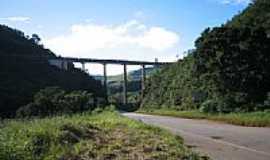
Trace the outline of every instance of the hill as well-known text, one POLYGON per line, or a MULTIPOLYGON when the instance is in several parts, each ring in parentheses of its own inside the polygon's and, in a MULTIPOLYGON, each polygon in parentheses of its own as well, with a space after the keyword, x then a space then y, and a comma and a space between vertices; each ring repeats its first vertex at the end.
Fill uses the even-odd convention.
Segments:
MULTIPOLYGON (((141 74, 142 70, 140 69, 139 69, 132 71, 128 72, 128 80, 131 81, 140 81, 141 79, 141 74)), ((124 77, 123 79, 124 75, 122 74, 118 74, 120 75, 112 75, 107 77, 108 82, 110 82, 123 81, 124 77)), ((155 72, 157 68, 153 67, 147 67, 149 68, 145 68, 145 73, 148 78, 153 72, 154 74, 154 70, 155 72)), ((103 76, 101 75, 94 75, 93 77, 97 80, 103 80, 103 76)))
POLYGON ((270 84, 270 54, 270 44, 269 31, 270 25, 269 21, 270 9, 270 2, 267 0, 257 0, 252 3, 242 12, 238 15, 234 16, 231 21, 219 27, 212 28, 207 28, 195 42, 196 49, 181 61, 176 64, 170 66, 163 69, 149 79, 146 91, 146 95, 142 104, 142 109, 153 108, 172 108, 180 110, 200 109, 207 112, 229 112, 246 111, 263 110, 269 108, 270 84))
MULTIPOLYGON (((139 69, 137 70, 136 70, 128 72, 128 80, 127 87, 129 102, 134 103, 138 103, 139 101, 141 90, 141 75, 142 71, 143 70, 139 69)), ((122 99, 123 83, 124 75, 122 74, 118 74, 120 75, 115 75, 109 76, 107 77, 108 83, 108 93, 110 98, 109 99, 111 103, 122 103, 122 99)), ((145 70, 146 77, 149 77, 157 71, 158 71, 158 68, 156 67, 146 67, 145 70)), ((99 80, 103 81, 103 76, 101 75, 96 75, 93 77, 97 80, 99 80)))
MULTIPOLYGON (((127 88, 129 92, 139 92, 141 88, 141 75, 142 71, 143 70, 139 69, 137 70, 136 70, 129 72, 127 76, 128 76, 128 88, 127 88)), ((122 91, 124 75, 122 74, 119 75, 111 76, 108 77, 108 85, 110 92, 110 93, 115 94, 113 93, 121 92, 122 91)), ((146 77, 150 77, 157 69, 158 68, 150 67, 149 68, 145 68, 145 71, 146 77)))
POLYGON ((57 86, 67 90, 85 90, 99 97, 103 97, 103 91, 101 83, 95 80, 84 72, 74 68, 72 64, 69 64, 71 69, 67 71, 59 69, 53 66, 49 65, 48 60, 49 57, 57 57, 50 50, 46 49, 39 43, 40 39, 35 33, 30 37, 18 30, 10 28, 0 24, 0 75, 1 79, 0 84, 0 116, 12 116, 19 107, 28 103, 32 100, 33 95, 39 90, 49 86, 57 86))

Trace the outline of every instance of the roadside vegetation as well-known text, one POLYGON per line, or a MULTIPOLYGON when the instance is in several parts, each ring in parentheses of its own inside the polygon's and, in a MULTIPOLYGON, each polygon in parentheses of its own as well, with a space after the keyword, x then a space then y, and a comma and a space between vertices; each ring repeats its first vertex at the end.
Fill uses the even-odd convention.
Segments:
POLYGON ((68 114, 81 113, 85 111, 91 111, 100 106, 102 105, 97 103, 92 94, 85 91, 73 91, 69 92, 62 89, 58 87, 48 87, 46 88, 41 90, 34 95, 33 101, 26 105, 19 108, 16 113, 16 117, 19 118, 43 117, 68 114))
POLYGON ((197 110, 187 111, 180 111, 169 109, 155 109, 153 110, 142 110, 136 111, 139 113, 156 115, 167 116, 168 116, 191 119, 203 119, 216 121, 231 124, 243 126, 254 127, 270 127, 270 113, 269 111, 261 112, 238 113, 230 113, 226 114, 222 113, 207 113, 201 112, 197 110))
POLYGON ((84 91, 66 91, 57 87, 48 87, 41 90, 34 95, 33 102, 19 108, 16 114, 16 119, 3 119, 0 123, 0 160, 53 160, 57 159, 62 160, 82 160, 87 159, 106 160, 121 159, 125 160, 134 159, 173 159, 194 160, 207 159, 207 157, 201 156, 193 152, 184 146, 182 138, 171 134, 167 131, 124 117, 117 113, 114 106, 108 107, 101 107, 104 106, 93 102, 94 98, 91 93, 84 91))
MULTIPOLYGON (((74 68, 73 64, 69 64, 70 70, 66 71, 49 65, 48 57, 57 57, 50 50, 46 49, 39 43, 40 39, 37 35, 25 36, 23 32, 0 25, 0 65, 1 75, 6 78, 0 81, 0 118, 12 117, 17 119, 10 120, 6 119, 0 121, 0 160, 74 160, 95 159, 100 160, 127 159, 139 159, 158 160, 171 159, 192 160, 209 159, 206 157, 202 157, 186 148, 181 138, 161 129, 154 127, 123 117, 111 109, 104 108, 104 89, 99 81, 95 80, 86 73, 74 68)), ((270 127, 270 30, 270 0, 255 0, 240 14, 235 16, 227 23, 215 28, 207 28, 195 42, 195 49, 188 52, 185 58, 176 63, 157 70, 148 78, 143 100, 136 92, 140 88, 139 82, 134 82, 129 92, 131 102, 141 101, 140 112, 161 115, 199 119, 206 119, 246 126, 270 127)), ((116 104, 121 96, 116 93, 122 88, 115 84, 112 99, 116 104)))
POLYGON ((267 112, 270 108, 270 37, 270 16, 270 0, 253 0, 250 4, 243 12, 235 16, 228 22, 217 27, 205 29, 200 36, 195 42, 195 49, 188 51, 187 56, 175 64, 165 67, 150 77, 146 86, 144 99, 142 100, 141 109, 145 111, 161 112, 161 108, 165 108, 164 115, 167 111, 173 114, 175 110, 180 111, 186 111, 195 110, 195 112, 178 112, 174 114, 179 115, 190 115, 190 117, 206 117, 213 119, 225 121, 236 124, 242 124, 250 126, 265 126, 269 125, 269 117, 267 112))
POLYGON ((207 157, 202 157, 192 152, 184 146, 182 138, 172 135, 167 131, 138 122, 124 117, 113 111, 105 111, 98 113, 100 110, 96 109, 94 112, 74 115, 70 116, 60 116, 48 118, 27 120, 6 120, 0 124, 0 160, 20 160, 24 159, 31 160, 53 160, 57 159, 66 160, 79 160, 88 159, 107 160, 119 159, 123 160, 134 159, 151 159, 160 160, 169 159, 194 160, 207 159, 207 157))

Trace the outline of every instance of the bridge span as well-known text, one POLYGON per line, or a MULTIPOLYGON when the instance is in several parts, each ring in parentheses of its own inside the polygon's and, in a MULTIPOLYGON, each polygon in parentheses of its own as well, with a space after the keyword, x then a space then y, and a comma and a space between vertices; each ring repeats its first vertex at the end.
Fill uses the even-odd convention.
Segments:
POLYGON ((127 90, 127 81, 128 83, 127 76, 127 65, 139 65, 142 67, 141 70, 141 93, 143 97, 143 95, 145 87, 145 80, 146 78, 145 69, 147 65, 158 66, 167 65, 172 63, 174 62, 158 62, 156 59, 155 62, 143 61, 134 61, 119 59, 100 59, 84 58, 64 57, 55 57, 57 58, 53 58, 49 59, 49 63, 63 69, 68 70, 69 63, 81 63, 82 65, 82 70, 86 72, 85 64, 88 63, 95 63, 102 64, 103 66, 103 77, 104 77, 103 81, 103 85, 105 89, 106 97, 105 96, 106 102, 108 102, 108 98, 107 77, 107 67, 105 67, 109 64, 112 64, 123 65, 124 80, 123 91, 123 104, 127 104, 128 103, 127 90))

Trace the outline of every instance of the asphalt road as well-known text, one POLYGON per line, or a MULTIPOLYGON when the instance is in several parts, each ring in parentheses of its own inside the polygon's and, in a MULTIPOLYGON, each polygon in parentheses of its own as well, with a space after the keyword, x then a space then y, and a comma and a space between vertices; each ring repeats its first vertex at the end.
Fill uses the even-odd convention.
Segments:
POLYGON ((186 145, 192 148, 193 150, 209 156, 215 160, 270 160, 270 128, 246 127, 232 125, 220 123, 204 120, 196 120, 177 118, 162 116, 157 116, 147 115, 132 113, 124 113, 122 114, 130 118, 142 121, 145 123, 150 124, 164 128, 170 130, 170 131, 183 137, 186 145))

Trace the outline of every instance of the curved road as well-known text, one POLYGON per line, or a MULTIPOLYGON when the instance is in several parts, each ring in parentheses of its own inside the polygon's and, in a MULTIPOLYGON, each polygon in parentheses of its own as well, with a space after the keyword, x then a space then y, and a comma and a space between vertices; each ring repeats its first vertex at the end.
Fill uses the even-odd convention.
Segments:
POLYGON ((123 115, 133 119, 139 120, 145 123, 155 125, 169 130, 176 134, 178 134, 184 138, 186 145, 190 147, 194 150, 209 155, 212 159, 217 160, 270 160, 270 128, 244 127, 220 123, 204 120, 197 120, 177 118, 162 116, 158 116, 148 115, 133 113, 123 113, 123 115))

